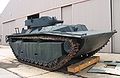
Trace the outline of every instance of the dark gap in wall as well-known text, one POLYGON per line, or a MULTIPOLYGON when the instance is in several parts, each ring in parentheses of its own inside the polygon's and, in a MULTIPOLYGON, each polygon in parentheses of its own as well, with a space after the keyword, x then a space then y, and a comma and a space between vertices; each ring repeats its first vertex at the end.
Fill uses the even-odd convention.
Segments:
POLYGON ((39 18, 39 13, 36 14, 28 16, 27 15, 27 19, 32 19, 39 18))

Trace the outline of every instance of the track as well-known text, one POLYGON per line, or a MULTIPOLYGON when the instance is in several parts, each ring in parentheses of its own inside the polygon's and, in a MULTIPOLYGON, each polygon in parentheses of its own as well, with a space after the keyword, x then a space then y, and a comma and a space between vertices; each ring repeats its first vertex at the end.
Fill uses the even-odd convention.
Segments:
MULTIPOLYGON (((63 56, 50 62, 51 63, 44 64, 38 63, 40 62, 34 62, 36 61, 32 62, 29 60, 30 59, 24 60, 24 59, 20 57, 15 55, 18 60, 19 61, 23 63, 39 67, 43 69, 50 70, 48 71, 53 71, 58 69, 62 67, 66 64, 73 58, 74 58, 77 53, 81 48, 79 43, 77 39, 69 38, 57 36, 53 36, 43 35, 45 36, 41 35, 43 36, 39 36, 33 35, 35 36, 17 36, 19 37, 16 36, 8 37, 9 41, 12 42, 9 40, 13 40, 11 41, 16 40, 44 40, 48 41, 46 40, 55 41, 69 42, 71 47, 71 48, 67 55, 65 56, 63 56)), ((81 59, 82 58, 83 59, 91 56, 97 52, 101 49, 102 49, 102 47, 104 47, 105 43, 104 45, 96 50, 92 52, 82 55, 81 59)), ((106 43, 107 45, 107 42, 106 43)))

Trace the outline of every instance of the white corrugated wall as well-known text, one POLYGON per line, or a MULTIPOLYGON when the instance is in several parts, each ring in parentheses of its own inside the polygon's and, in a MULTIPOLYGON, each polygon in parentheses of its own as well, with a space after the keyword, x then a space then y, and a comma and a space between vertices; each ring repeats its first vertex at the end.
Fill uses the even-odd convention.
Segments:
MULTIPOLYGON (((105 52, 111 52, 111 46, 113 46, 113 52, 115 52, 119 53, 120 49, 119 46, 120 38, 119 40, 120 35, 119 34, 120 28, 119 24, 120 25, 119 21, 120 19, 120 1, 118 0, 113 0, 113 26, 111 29, 111 13, 110 0, 62 0, 64 1, 58 0, 34 0, 36 1, 30 0, 23 0, 25 1, 17 0, 12 0, 2 14, 3 17, 4 15, 4 18, 2 22, 7 22, 5 21, 14 20, 14 19, 16 20, 5 24, 3 24, 3 28, 4 34, 3 32, 4 38, 6 34, 10 34, 14 32, 14 28, 16 27, 20 27, 20 30, 22 27, 26 27, 24 25, 24 21, 28 15, 33 15, 31 14, 39 13, 41 17, 42 16, 55 16, 59 19, 63 19, 65 21, 64 24, 84 24, 89 28, 87 29, 94 30, 99 30, 110 31, 112 28, 118 30, 118 34, 115 35, 114 38, 113 42, 110 41, 106 47, 102 50, 100 51, 105 52), (6 31, 7 30, 9 31, 6 31)), ((4 39, 3 40, 4 42, 2 43, 5 43, 4 39)))
POLYGON ((113 51, 116 53, 120 53, 120 46, 119 48, 120 44, 120 0, 113 0, 113 30, 117 29, 115 30, 117 30, 117 34, 114 35, 113 42, 114 40, 113 45, 113 51))

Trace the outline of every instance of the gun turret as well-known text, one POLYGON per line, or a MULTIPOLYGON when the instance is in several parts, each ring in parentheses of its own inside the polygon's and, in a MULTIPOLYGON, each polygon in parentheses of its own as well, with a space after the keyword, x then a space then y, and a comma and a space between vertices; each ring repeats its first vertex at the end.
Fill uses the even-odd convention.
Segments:
POLYGON ((43 17, 34 19, 30 19, 25 21, 25 26, 29 26, 27 27, 34 28, 35 27, 36 28, 41 27, 45 27, 55 25, 60 23, 64 23, 62 22, 64 21, 58 20, 54 17, 45 16, 43 17))

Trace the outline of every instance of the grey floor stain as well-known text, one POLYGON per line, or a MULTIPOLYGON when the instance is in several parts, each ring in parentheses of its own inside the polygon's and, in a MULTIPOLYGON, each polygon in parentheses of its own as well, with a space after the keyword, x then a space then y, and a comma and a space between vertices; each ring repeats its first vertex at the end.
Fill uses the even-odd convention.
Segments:
POLYGON ((0 68, 5 68, 3 69, 11 68, 15 68, 19 66, 20 65, 22 64, 15 60, 12 61, 9 62, 11 63, 0 62, 0 68))
POLYGON ((0 68, 2 68, 18 76, 21 78, 25 78, 16 73, 9 70, 7 69, 10 68, 16 68, 20 65, 23 65, 15 59, 11 61, 8 61, 11 63, 0 62, 0 68))

